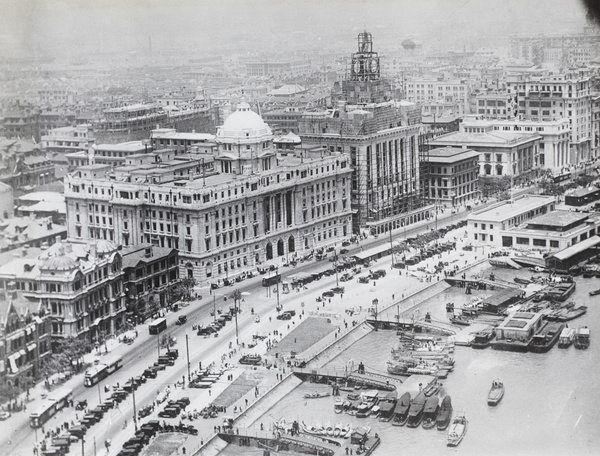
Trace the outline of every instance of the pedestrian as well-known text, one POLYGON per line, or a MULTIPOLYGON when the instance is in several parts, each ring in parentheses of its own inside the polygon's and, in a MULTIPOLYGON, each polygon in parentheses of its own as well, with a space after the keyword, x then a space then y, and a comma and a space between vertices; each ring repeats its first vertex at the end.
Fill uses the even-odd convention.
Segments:
POLYGON ((246 397, 245 402, 246 408, 248 405, 248 400, 246 397))

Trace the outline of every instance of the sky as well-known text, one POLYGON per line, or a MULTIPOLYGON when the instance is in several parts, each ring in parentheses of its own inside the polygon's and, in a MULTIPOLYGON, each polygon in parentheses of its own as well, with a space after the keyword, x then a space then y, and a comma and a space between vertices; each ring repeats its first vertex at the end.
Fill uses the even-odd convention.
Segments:
POLYGON ((300 49, 329 49, 356 39, 357 34, 365 29, 371 32, 379 49, 391 49, 406 39, 458 49, 478 47, 517 34, 558 33, 580 32, 585 22, 586 7, 581 0, 94 0, 0 0, 0 52, 9 55, 26 55, 38 51, 58 57, 90 53, 134 52, 150 48, 150 41, 153 49, 194 49, 201 56, 232 52, 264 53, 300 49))

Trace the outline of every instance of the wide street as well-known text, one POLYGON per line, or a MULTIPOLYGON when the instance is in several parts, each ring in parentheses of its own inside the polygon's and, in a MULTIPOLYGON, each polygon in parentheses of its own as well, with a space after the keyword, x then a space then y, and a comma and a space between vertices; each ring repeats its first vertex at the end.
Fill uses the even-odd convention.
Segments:
MULTIPOLYGON (((393 294, 397 302, 404 293, 409 294, 428 285, 423 280, 424 273, 414 271, 410 275, 403 271, 400 282, 395 269, 391 268, 391 256, 385 256, 370 269, 386 269, 388 274, 376 283, 360 284, 355 279, 338 283, 346 288, 343 297, 336 295, 329 301, 315 302, 322 292, 336 285, 336 275, 325 276, 305 289, 284 294, 280 286, 279 301, 284 310, 293 309, 297 312, 293 320, 284 321, 276 319, 277 293, 261 286, 262 275, 244 281, 233 287, 218 288, 208 295, 166 315, 168 326, 165 333, 176 338, 179 357, 174 365, 159 373, 157 379, 149 379, 134 392, 137 409, 153 402, 158 393, 169 386, 172 391, 177 382, 187 382, 188 369, 187 354, 189 348, 189 371, 213 364, 218 369, 236 364, 241 353, 263 353, 266 349, 266 341, 251 349, 241 349, 241 343, 248 344, 256 333, 269 335, 272 342, 291 331, 304 316, 322 313, 339 316, 333 323, 342 326, 345 320, 364 319, 373 299, 378 298, 380 307, 391 305, 393 294), (237 338, 235 320, 228 323, 216 337, 197 336, 191 325, 199 324, 206 325, 215 317, 210 315, 214 308, 226 312, 234 304, 231 294, 237 287, 243 294, 237 324, 237 338), (187 315, 187 323, 179 326, 174 323, 180 315, 187 315), (344 313, 348 309, 361 310, 360 315, 350 317, 344 313), (273 336, 275 329, 279 335, 273 336)), ((74 402, 87 399, 90 409, 108 396, 103 387, 124 383, 133 376, 138 376, 158 358, 158 337, 149 335, 147 324, 137 326, 138 336, 131 346, 112 339, 107 344, 110 354, 92 353, 85 358, 90 363, 108 356, 121 355, 125 366, 92 388, 83 387, 83 374, 75 375, 63 385, 73 389, 74 402)), ((107 412, 101 421, 88 430, 82 450, 83 454, 104 454, 104 440, 111 439, 114 445, 110 453, 117 452, 123 442, 133 435, 133 397, 131 393, 118 407, 107 412)), ((33 389, 27 411, 17 413, 1 425, 6 431, 0 437, 0 446, 9 449, 7 456, 30 454, 35 444, 43 438, 41 430, 35 431, 28 426, 28 415, 40 404, 45 388, 41 383, 33 389)), ((191 409, 201 410, 228 384, 223 377, 213 390, 183 389, 179 387, 172 397, 189 396, 192 400, 191 409)), ((312 260, 298 263, 296 267, 278 267, 284 281, 297 273, 330 269, 333 265, 326 259, 321 261, 312 260)), ((429 220, 392 233, 392 242, 436 228, 434 220, 429 220)), ((366 250, 390 243, 390 236, 381 235, 376 238, 372 236, 348 247, 350 256, 358 250, 366 250)), ((60 412, 45 425, 45 430, 73 421, 83 414, 72 407, 60 412)), ((443 260, 451 263, 464 260, 473 261, 478 252, 461 252, 459 243, 457 251, 443 253, 443 260)), ((437 227, 467 219, 465 210, 454 214, 448 210, 438 214, 437 227)), ((447 239, 464 238, 464 228, 448 232, 447 239)), ((418 265, 430 269, 439 259, 431 258, 418 265)), ((145 420, 156 418, 160 406, 145 420)), ((202 422, 195 420, 194 425, 200 429, 202 422)), ((76 444, 71 446, 71 454, 76 449, 76 444)), ((342 246, 337 243, 336 252, 342 246)))

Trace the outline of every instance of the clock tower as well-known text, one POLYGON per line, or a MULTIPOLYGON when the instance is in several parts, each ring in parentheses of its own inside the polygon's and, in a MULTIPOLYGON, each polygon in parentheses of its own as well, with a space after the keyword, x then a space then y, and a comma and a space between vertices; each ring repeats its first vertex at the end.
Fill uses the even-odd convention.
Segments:
POLYGON ((379 57, 377 52, 373 52, 372 47, 372 35, 365 31, 358 35, 358 52, 352 54, 352 57, 350 73, 350 80, 355 81, 376 81, 380 79, 380 74, 379 57))
POLYGON ((335 103, 339 101, 343 101, 351 105, 356 105, 387 102, 397 98, 394 94, 390 84, 381 76, 380 59, 378 53, 373 51, 372 33, 365 31, 358 35, 358 50, 352 54, 348 70, 345 78, 342 82, 341 92, 337 91, 332 94, 332 99, 335 103))

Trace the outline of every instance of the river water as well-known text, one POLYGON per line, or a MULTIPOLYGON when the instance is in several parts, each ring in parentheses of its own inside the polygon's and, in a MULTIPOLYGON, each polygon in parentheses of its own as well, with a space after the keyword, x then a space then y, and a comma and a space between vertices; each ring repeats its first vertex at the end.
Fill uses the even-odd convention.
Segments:
MULTIPOLYGON (((600 280, 577 277, 577 290, 569 299, 588 305, 588 312, 578 319, 570 322, 571 328, 586 324, 591 330, 591 347, 587 350, 554 348, 543 354, 497 351, 492 349, 476 350, 469 347, 456 347, 454 357, 456 362, 454 371, 443 381, 446 392, 451 395, 454 411, 464 411, 469 422, 466 436, 457 448, 448 448, 445 443, 447 431, 427 430, 420 428, 395 427, 371 418, 361 419, 344 414, 336 415, 333 410, 334 397, 305 400, 304 393, 317 390, 330 391, 329 387, 305 383, 291 393, 260 420, 267 428, 274 421, 284 418, 289 422, 295 420, 308 423, 350 423, 355 427, 367 425, 372 426, 371 434, 377 432, 383 441, 374 455, 433 455, 454 453, 468 455, 600 455, 600 353, 597 339, 600 334, 600 296, 589 297, 588 292, 600 287, 600 280), (487 406, 487 394, 494 379, 499 379, 505 383, 505 396, 497 407, 487 406)), ((343 352, 326 367, 343 367, 350 362, 363 362, 369 371, 386 372, 386 362, 390 357, 390 347, 398 341, 393 331, 378 331, 370 334, 343 352)), ((434 319, 446 319, 445 303, 451 301, 458 305, 491 291, 476 292, 467 297, 462 289, 450 288, 425 302, 420 308, 421 313, 429 311, 434 319)), ((263 452, 255 448, 242 448, 231 445, 222 454, 226 455, 253 454, 259 455, 263 452)), ((495 276, 511 281, 516 274, 528 277, 530 272, 494 269, 495 276)))

